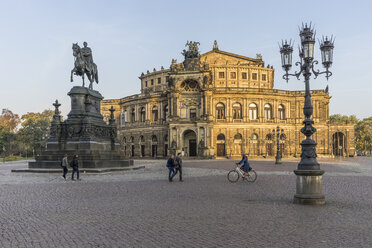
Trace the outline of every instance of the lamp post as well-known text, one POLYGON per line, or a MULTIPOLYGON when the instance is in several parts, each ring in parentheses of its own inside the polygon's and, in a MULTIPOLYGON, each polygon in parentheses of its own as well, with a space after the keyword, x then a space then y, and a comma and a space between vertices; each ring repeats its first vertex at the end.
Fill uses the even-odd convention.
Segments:
POLYGON ((295 76, 299 81, 301 73, 304 77, 305 87, 305 98, 303 112, 306 118, 303 122, 304 126, 301 131, 307 138, 301 142, 302 151, 301 154, 301 160, 297 168, 294 172, 297 176, 296 187, 296 193, 294 197, 294 203, 302 204, 321 205, 325 203, 325 198, 322 192, 322 176, 324 172, 317 161, 316 146, 316 142, 310 138, 317 130, 311 125, 315 123, 311 118, 313 111, 309 81, 312 74, 316 77, 321 74, 325 74, 327 80, 332 74, 329 70, 332 64, 333 58, 334 39, 326 37, 319 41, 322 58, 322 63, 326 70, 322 72, 314 70, 314 64, 318 64, 318 60, 314 60, 315 31, 311 25, 304 24, 300 30, 301 46, 299 52, 300 61, 295 63, 296 66, 300 66, 300 71, 293 74, 288 73, 292 65, 292 54, 293 50, 291 42, 283 41, 280 48, 282 62, 282 66, 286 73, 282 77, 288 82, 290 76, 295 76))
MULTIPOLYGON (((280 129, 278 125, 276 130, 277 142, 277 150, 275 158, 275 164, 281 164, 281 159, 282 157, 280 153, 279 141, 280 129)), ((273 137, 275 137, 275 129, 273 129, 273 137)), ((283 130, 282 128, 282 132, 283 134, 283 130)))

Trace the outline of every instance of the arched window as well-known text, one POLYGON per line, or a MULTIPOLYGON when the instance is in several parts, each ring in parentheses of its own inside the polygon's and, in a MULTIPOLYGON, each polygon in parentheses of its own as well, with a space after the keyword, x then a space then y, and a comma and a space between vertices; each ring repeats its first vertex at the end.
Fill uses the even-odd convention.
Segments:
POLYGON ((242 111, 241 104, 239 103, 234 103, 233 106, 233 119, 242 119, 242 111))
POLYGON ((131 122, 135 122, 135 110, 134 107, 131 111, 131 122))
POLYGON ((234 143, 239 142, 241 142, 242 138, 242 135, 239 133, 238 133, 234 135, 234 143))
POLYGON ((125 114, 126 113, 122 112, 120 118, 121 116, 120 121, 121 127, 124 127, 125 125, 126 120, 125 119, 125 114))
POLYGON ((270 104, 265 104, 264 107, 264 111, 265 119, 267 120, 271 120, 272 118, 272 108, 270 104))
POLYGON ((252 134, 250 138, 252 141, 257 141, 258 139, 258 135, 256 134, 252 134))
POLYGON ((164 117, 163 117, 165 120, 168 115, 168 105, 165 105, 164 108, 164 112, 163 110, 164 114, 164 117))
POLYGON ((168 136, 167 133, 164 137, 164 142, 168 142, 168 136))
POLYGON ((145 141, 144 135, 143 137, 141 134, 139 141, 141 142, 139 143, 144 143, 145 141))
POLYGON ((252 120, 256 120, 258 118, 257 113, 257 105, 255 103, 251 103, 249 106, 249 119, 252 120))
POLYGON ((124 137, 122 138, 121 147, 124 151, 124 155, 126 155, 127 149, 126 138, 124 137))
POLYGON ((152 143, 157 142, 157 136, 155 135, 152 136, 152 142, 154 142, 152 143))
POLYGON ((219 103, 216 105, 217 119, 225 119, 225 105, 223 103, 219 103))
POLYGON ((198 91, 199 89, 199 85, 197 81, 190 79, 183 81, 180 86, 181 89, 182 87, 184 91, 198 91))
POLYGON ((140 112, 141 118, 141 122, 145 122, 146 116, 146 112, 145 107, 142 107, 141 110, 141 114, 140 112))
POLYGON ((135 145, 133 144, 134 140, 134 138, 135 137, 131 136, 129 141, 131 144, 130 148, 131 150, 130 155, 133 157, 135 154, 135 145))
POLYGON ((272 135, 271 134, 267 134, 266 136, 266 140, 270 141, 271 139, 272 141, 272 135))
POLYGON ((224 134, 220 134, 217 136, 217 140, 220 141, 224 141, 225 139, 225 138, 224 134))
POLYGON ((156 106, 154 106, 152 110, 153 120, 154 121, 158 121, 158 107, 156 106))
POLYGON ((226 155, 225 138, 224 134, 220 134, 218 135, 217 136, 217 156, 224 156, 226 155))
POLYGON ((285 109, 283 105, 281 103, 278 108, 278 117, 280 120, 284 120, 285 118, 285 109))
POLYGON ((127 122, 128 120, 128 115, 127 110, 124 110, 124 122, 127 122))

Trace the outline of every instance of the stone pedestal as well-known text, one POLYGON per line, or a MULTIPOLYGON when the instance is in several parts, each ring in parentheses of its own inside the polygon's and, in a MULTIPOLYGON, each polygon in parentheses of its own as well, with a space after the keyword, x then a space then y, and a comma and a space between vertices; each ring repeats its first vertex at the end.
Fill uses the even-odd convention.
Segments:
POLYGON ((322 192, 322 176, 325 172, 322 170, 296 170, 293 172, 297 175, 296 188, 296 193, 294 197, 294 203, 298 204, 311 205, 321 205, 325 204, 325 198, 322 192))
POLYGON ((62 122, 58 112, 59 103, 55 102, 56 109, 50 129, 50 136, 48 140, 46 150, 39 156, 37 156, 35 162, 29 162, 29 168, 60 168, 60 162, 63 156, 67 153, 70 161, 75 153, 79 155, 79 167, 84 168, 106 168, 123 167, 133 165, 133 160, 125 160, 123 155, 120 152, 120 144, 118 143, 116 126, 113 114, 113 108, 109 125, 103 121, 103 117, 100 112, 100 102, 103 98, 101 94, 97 91, 82 87, 77 86, 72 88, 68 94, 71 99, 71 110, 66 121, 62 122))

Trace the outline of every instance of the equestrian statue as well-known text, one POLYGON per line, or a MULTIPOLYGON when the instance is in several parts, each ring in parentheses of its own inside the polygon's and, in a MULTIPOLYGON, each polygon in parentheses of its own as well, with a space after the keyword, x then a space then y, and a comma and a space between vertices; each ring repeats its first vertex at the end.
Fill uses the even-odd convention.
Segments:
POLYGON ((92 54, 92 50, 87 46, 87 42, 83 42, 84 47, 82 48, 77 44, 79 43, 73 43, 72 47, 73 53, 74 58, 75 56, 74 68, 71 72, 71 82, 73 82, 73 74, 77 75, 82 77, 83 85, 81 86, 85 87, 84 76, 84 74, 86 74, 90 82, 89 87, 89 89, 93 89, 93 84, 94 80, 98 85, 98 73, 96 64, 93 61, 92 54))

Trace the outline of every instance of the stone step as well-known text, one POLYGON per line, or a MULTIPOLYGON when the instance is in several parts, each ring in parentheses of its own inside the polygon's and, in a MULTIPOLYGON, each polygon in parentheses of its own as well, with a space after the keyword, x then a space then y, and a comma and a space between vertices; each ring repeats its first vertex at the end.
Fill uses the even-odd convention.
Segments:
MULTIPOLYGON (((133 160, 128 160, 100 159, 88 159, 84 160, 79 158, 79 167, 84 168, 98 168, 127 167, 133 165, 133 160)), ((51 168, 52 169, 59 169, 60 167, 60 160, 36 160, 38 161, 29 162, 29 168, 32 169, 40 168, 41 169, 51 168)))
MULTIPOLYGON (((143 169, 146 167, 143 165, 130 165, 132 166, 122 167, 118 167, 98 168, 79 168, 80 173, 103 173, 107 172, 124 171, 143 169)), ((47 168, 49 169, 35 168, 26 168, 22 169, 15 169, 11 170, 11 172, 20 173, 62 173, 62 168, 57 169, 53 169, 47 168)), ((68 169, 71 170, 71 168, 68 169)))

